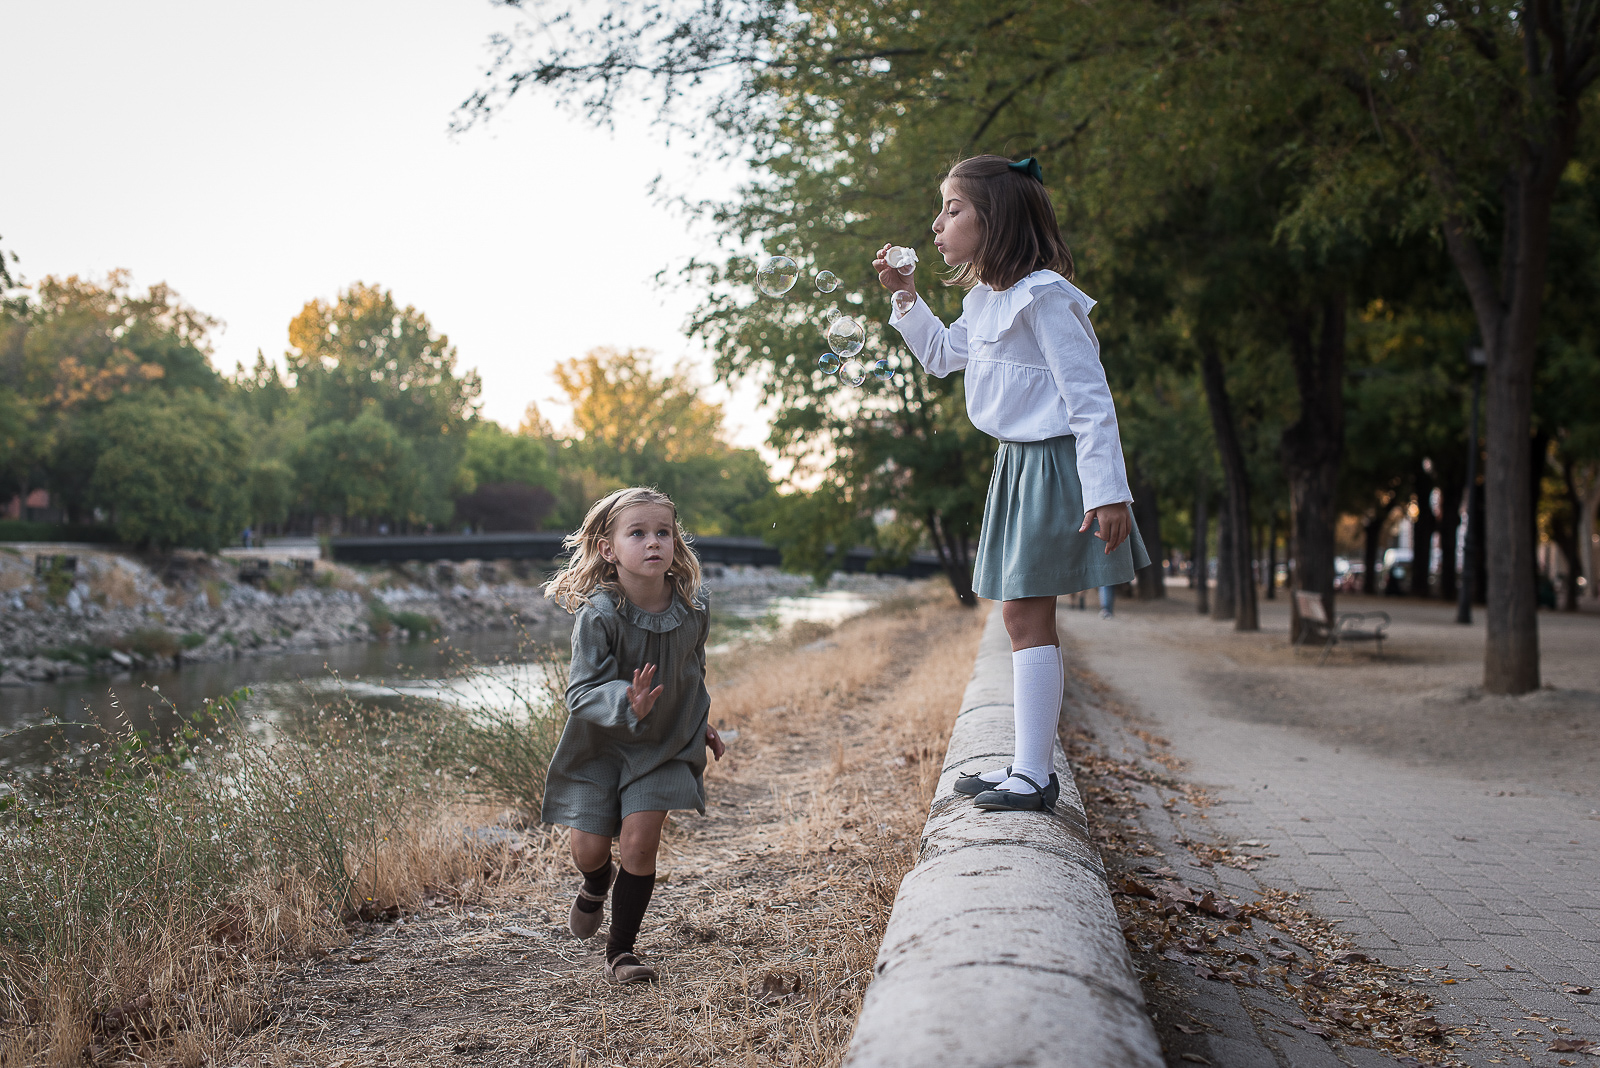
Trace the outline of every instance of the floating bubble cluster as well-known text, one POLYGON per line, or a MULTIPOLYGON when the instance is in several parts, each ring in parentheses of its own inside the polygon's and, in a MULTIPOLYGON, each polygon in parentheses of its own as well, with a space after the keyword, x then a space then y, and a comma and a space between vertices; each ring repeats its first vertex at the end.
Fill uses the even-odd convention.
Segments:
POLYGON ((860 386, 866 377, 866 371, 861 361, 852 358, 844 361, 841 365, 838 373, 841 379, 847 381, 852 385, 860 386))
POLYGON ((831 352, 826 352, 818 358, 817 364, 824 374, 833 374, 839 370, 841 362, 838 356, 831 352))
POLYGON ((799 267, 796 261, 786 256, 772 256, 759 267, 757 274, 757 288, 766 295, 773 297, 782 296, 793 287, 799 275, 799 267))
POLYGON ((896 290, 891 299, 896 314, 900 316, 907 314, 918 298, 914 292, 903 290, 896 290))
POLYGON ((873 376, 880 381, 886 382, 893 378, 893 371, 889 364, 887 358, 877 360, 872 371, 873 376))
POLYGON ((828 270, 821 270, 815 277, 816 288, 823 293, 830 293, 837 289, 841 283, 837 276, 828 270))
POLYGON ((824 336, 830 350, 842 358, 853 357, 861 351, 865 343, 865 333, 861 324, 851 317, 841 315, 830 323, 824 336))
POLYGON ((909 275, 913 273, 918 260, 915 251, 909 248, 898 246, 892 246, 885 255, 885 259, 889 266, 896 269, 903 275, 909 275))

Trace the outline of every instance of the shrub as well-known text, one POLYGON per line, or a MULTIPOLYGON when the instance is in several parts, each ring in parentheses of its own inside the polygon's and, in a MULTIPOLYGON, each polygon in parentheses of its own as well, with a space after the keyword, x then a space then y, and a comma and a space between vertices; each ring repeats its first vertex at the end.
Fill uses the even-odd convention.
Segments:
POLYGON ((386 602, 379 598, 374 598, 369 601, 368 608, 368 624, 374 635, 381 639, 387 638, 392 631, 394 626, 393 618, 386 602))
POLYGON ((301 736, 263 743, 236 724, 235 708, 244 691, 193 716, 182 729, 164 738, 137 731, 113 735, 52 765, 48 773, 0 785, 0 987, 0 1048, 52 1063, 79 1063, 92 1019, 110 1059, 146 1061, 150 1046, 207 1033, 220 1040, 260 1020, 274 962, 303 957, 316 943, 335 936, 340 920, 391 915, 419 900, 427 884, 455 886, 484 869, 483 849, 439 817, 461 795, 459 785, 426 765, 422 747, 354 715, 322 713, 301 736))
POLYGON ((439 629, 439 622, 432 617, 421 613, 408 611, 394 612, 392 618, 394 624, 406 630, 414 636, 436 633, 439 629))
POLYGON ((482 700, 465 702, 461 709, 444 713, 437 739, 445 762, 463 776, 470 790, 485 800, 511 804, 532 815, 540 812, 549 763, 566 722, 567 657, 552 647, 537 650, 520 672, 467 673, 466 681, 475 681, 484 692, 482 700))
POLYGON ((132 652, 143 656, 172 657, 181 649, 180 639, 170 631, 161 627, 143 627, 131 631, 116 642, 115 646, 123 651, 132 652))
POLYGON ((197 632, 187 632, 180 637, 180 645, 185 650, 193 649, 205 643, 207 639, 207 635, 197 632))

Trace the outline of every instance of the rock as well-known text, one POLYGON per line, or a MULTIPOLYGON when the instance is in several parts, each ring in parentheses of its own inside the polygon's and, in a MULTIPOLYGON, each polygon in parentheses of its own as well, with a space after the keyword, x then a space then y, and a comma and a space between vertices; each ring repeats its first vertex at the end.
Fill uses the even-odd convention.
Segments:
POLYGON ((122 668, 128 669, 134 667, 134 661, 128 654, 119 650, 112 650, 109 658, 122 668))
POLYGON ((21 676, 13 672, 8 671, 0 675, 0 687, 24 687, 29 685, 29 681, 21 676))

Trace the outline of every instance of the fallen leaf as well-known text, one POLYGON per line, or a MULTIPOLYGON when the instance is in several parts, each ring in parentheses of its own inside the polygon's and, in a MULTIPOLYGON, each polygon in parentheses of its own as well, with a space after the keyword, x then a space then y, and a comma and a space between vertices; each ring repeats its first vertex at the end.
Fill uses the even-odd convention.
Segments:
POLYGON ((1377 963, 1373 958, 1361 952, 1352 951, 1341 954, 1335 958, 1336 961, 1347 964, 1354 963, 1377 963))
POLYGON ((539 937, 539 932, 533 930, 522 926, 511 925, 503 928, 503 933, 517 937, 528 938, 539 937))
POLYGON ((355 964, 368 963, 374 961, 376 958, 374 954, 352 954, 347 958, 350 963, 355 964))
POLYGON ((1325 970, 1320 969, 1307 975, 1305 981, 1315 986, 1322 987, 1329 986, 1330 974, 1325 970))
POLYGON ((1203 1028, 1198 1028, 1183 1024, 1178 1023, 1174 1025, 1176 1029, 1182 1033, 1189 1035, 1194 1035, 1206 1033, 1203 1028))
POLYGON ((1592 994, 1592 987, 1585 985, 1564 984, 1561 991, 1568 994, 1583 996, 1592 994))
POLYGON ((753 996, 760 1001, 774 1001, 791 999, 798 996, 803 986, 803 979, 797 972, 789 972, 774 971, 766 973, 752 991, 753 996))
POLYGON ((1322 1025, 1309 1022, 1302 1019, 1294 1019, 1289 1021, 1290 1025, 1320 1037, 1328 1038, 1332 1036, 1332 1030, 1322 1025))
POLYGON ((1113 892, 1131 896, 1152 899, 1156 897, 1156 893, 1143 883, 1130 876, 1122 876, 1115 885, 1113 892))
POLYGON ((1225 900, 1219 901, 1211 891, 1207 890, 1195 904, 1197 910, 1213 915, 1229 918, 1234 918, 1240 913, 1237 906, 1225 900))
POLYGON ((1570 1052, 1581 1053, 1593 1056, 1600 1056, 1600 1043, 1586 1039, 1557 1039, 1546 1049, 1551 1052, 1570 1052))
POLYGON ((1409 1035, 1432 1038, 1442 1036, 1442 1029, 1433 1015, 1406 1021, 1402 1026, 1402 1032, 1409 1035))

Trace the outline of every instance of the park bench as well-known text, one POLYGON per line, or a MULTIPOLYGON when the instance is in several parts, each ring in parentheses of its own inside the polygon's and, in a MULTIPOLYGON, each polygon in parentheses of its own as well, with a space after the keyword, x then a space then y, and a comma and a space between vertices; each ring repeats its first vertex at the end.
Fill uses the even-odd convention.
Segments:
POLYGON ((1339 613, 1335 619, 1330 621, 1320 594, 1312 591, 1298 590, 1294 592, 1295 604, 1303 624, 1295 645, 1305 644, 1309 639, 1324 641, 1324 648, 1318 664, 1324 663, 1335 645, 1363 641, 1374 641, 1380 658, 1385 633, 1391 622, 1389 615, 1381 611, 1365 613, 1339 613))

